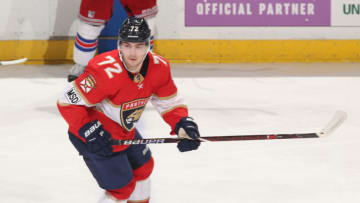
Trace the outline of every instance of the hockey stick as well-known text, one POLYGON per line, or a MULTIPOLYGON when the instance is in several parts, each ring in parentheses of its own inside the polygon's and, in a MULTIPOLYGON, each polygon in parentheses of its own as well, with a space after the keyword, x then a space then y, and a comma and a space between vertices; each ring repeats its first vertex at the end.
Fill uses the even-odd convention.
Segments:
POLYGON ((23 63, 27 61, 27 58, 23 58, 21 59, 6 61, 0 61, 0 66, 5 65, 14 65, 23 63))
MULTIPOLYGON (((224 136, 220 136, 202 137, 198 140, 202 142, 209 141, 235 141, 258 140, 263 140, 284 139, 288 139, 311 138, 318 138, 326 136, 330 134, 334 131, 345 121, 347 117, 346 113, 341 111, 337 111, 326 127, 319 132, 315 133, 306 133, 284 134, 271 134, 249 135, 242 135, 224 136)), ((126 145, 147 144, 153 144, 172 143, 176 143, 180 141, 180 138, 149 138, 147 139, 121 140, 111 140, 113 145, 126 145)))

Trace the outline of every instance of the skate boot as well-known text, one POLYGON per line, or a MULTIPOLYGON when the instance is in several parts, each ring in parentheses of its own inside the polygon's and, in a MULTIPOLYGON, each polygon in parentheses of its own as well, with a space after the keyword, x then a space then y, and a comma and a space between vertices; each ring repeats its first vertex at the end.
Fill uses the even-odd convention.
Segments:
POLYGON ((81 75, 84 71, 85 67, 78 64, 74 64, 72 68, 70 69, 70 73, 67 78, 68 82, 71 82, 77 79, 79 75, 81 75))

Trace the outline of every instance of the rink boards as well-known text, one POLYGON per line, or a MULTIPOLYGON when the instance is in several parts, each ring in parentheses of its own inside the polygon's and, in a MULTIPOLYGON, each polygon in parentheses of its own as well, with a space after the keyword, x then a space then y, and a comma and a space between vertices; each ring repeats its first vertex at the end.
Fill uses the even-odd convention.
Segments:
MULTIPOLYGON (((360 40, 156 40, 154 51, 167 58, 172 62, 181 63, 228 63, 251 62, 360 62, 360 40)), ((71 63, 73 50, 73 39, 61 39, 57 40, 19 40, 0 41, 0 49, 5 51, 0 52, 0 60, 8 60, 25 57, 29 58, 29 64, 40 64, 44 63, 48 64, 65 63, 63 62, 71 63)))

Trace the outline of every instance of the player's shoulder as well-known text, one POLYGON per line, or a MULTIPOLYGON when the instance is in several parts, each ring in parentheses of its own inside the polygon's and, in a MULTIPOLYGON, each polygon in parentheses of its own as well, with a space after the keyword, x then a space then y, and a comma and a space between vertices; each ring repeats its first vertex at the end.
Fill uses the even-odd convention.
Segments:
POLYGON ((165 58, 159 55, 152 52, 149 52, 149 64, 155 68, 153 69, 155 69, 163 71, 169 71, 170 69, 170 65, 169 61, 165 58))

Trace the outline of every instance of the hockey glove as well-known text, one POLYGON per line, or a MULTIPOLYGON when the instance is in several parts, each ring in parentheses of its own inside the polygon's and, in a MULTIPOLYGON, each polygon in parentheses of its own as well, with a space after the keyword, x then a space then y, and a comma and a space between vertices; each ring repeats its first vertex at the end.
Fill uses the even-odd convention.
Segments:
POLYGON ((86 147, 89 152, 94 153, 98 155, 105 156, 110 156, 113 152, 112 146, 110 142, 111 136, 103 127, 100 121, 96 120, 95 120, 85 124, 84 126, 80 128, 79 133, 79 135, 85 139, 86 141, 86 147))
POLYGON ((175 129, 175 133, 177 134, 179 138, 182 138, 182 140, 178 142, 177 147, 178 148, 180 152, 184 152, 188 151, 195 150, 200 146, 200 142, 198 139, 200 136, 197 125, 191 117, 184 117, 176 124, 175 129))

